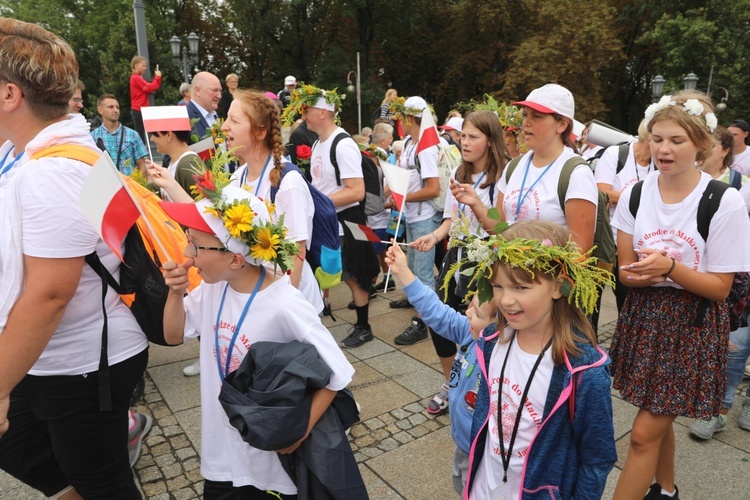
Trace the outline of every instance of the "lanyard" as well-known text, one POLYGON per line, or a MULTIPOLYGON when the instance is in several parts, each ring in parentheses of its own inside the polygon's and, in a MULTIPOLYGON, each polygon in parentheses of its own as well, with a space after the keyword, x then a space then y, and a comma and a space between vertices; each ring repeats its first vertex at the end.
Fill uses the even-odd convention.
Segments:
POLYGON ((546 352, 552 343, 552 337, 548 342, 539 355, 531 371, 523 392, 518 408, 514 425, 511 434, 507 453, 506 455, 502 430, 502 421, 501 417, 502 409, 502 388, 506 366, 513 343, 516 338, 517 331, 514 331, 511 339, 509 343, 505 358, 501 369, 500 378, 500 385, 498 391, 498 401, 497 422, 499 433, 499 437, 502 463, 504 472, 503 478, 503 482, 507 483, 507 473, 512 455, 512 451, 519 426, 523 409, 533 378, 538 367, 546 352))
POLYGON ((0 171, 0 177, 10 170, 20 159, 24 153, 23 151, 16 156, 12 161, 6 164, 6 161, 11 152, 15 148, 11 148, 6 153, 2 161, 2 168, 0 171))
POLYGON ((260 276, 256 285, 244 307, 229 344, 226 356, 224 372, 222 371, 219 344, 219 330, 220 320, 229 284, 226 283, 222 296, 217 316, 215 330, 215 354, 220 378, 222 382, 229 372, 232 352, 238 335, 240 331, 241 326, 252 303, 264 280, 265 274, 265 268, 260 265, 260 276))
MULTIPOLYGON (((481 175, 472 188, 476 191, 477 187, 485 177, 486 175, 486 171, 483 171, 481 175)), ((466 205, 462 203, 458 203, 459 210, 463 212, 466 205)))
MULTIPOLYGON (((639 169, 642 168, 634 159, 637 181, 638 181, 642 180, 640 178, 639 169)), ((652 159, 646 167, 647 169, 646 175, 650 174, 653 170, 653 168, 652 168, 654 164, 652 159)))
MULTIPOLYGON (((269 164, 271 159, 270 153, 265 163, 260 175, 257 180, 258 184, 256 185, 254 195, 258 196, 259 189, 263 180, 265 172, 269 164)), ((247 181, 247 176, 249 168, 249 163, 243 173, 240 184, 241 187, 244 186, 247 181)))
POLYGON ((515 212, 516 220, 517 220, 520 211, 523 203, 536 184, 547 172, 551 167, 557 160, 557 158, 546 167, 542 173, 532 184, 524 195, 524 188, 527 177, 533 157, 533 153, 529 156, 524 173, 521 186, 519 193, 518 200, 515 212))

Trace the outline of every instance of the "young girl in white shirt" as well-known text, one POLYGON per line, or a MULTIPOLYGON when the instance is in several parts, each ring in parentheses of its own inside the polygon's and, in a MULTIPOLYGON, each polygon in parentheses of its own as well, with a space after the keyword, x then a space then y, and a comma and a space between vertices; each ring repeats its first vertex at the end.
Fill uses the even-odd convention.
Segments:
POLYGON ((582 254, 563 227, 549 222, 523 220, 486 241, 473 237, 462 240, 468 255, 475 267, 474 279, 478 279, 479 302, 491 298, 506 321, 497 343, 478 341, 477 358, 482 374, 473 417, 470 463, 463 499, 572 498, 601 499, 608 475, 616 460, 608 356, 596 343, 594 333, 581 308, 589 312, 595 304, 598 286, 611 282, 611 274, 597 267, 594 259, 582 254))
POLYGON ((639 408, 632 429, 628 456, 614 494, 615 499, 641 499, 648 489, 647 499, 678 498, 675 482, 675 439, 672 424, 677 416, 708 419, 720 411, 725 390, 727 351, 729 335, 728 309, 725 302, 736 272, 750 270, 750 222, 741 195, 734 189, 726 189, 710 222, 707 240, 698 232, 698 204, 712 177, 696 169, 696 164, 709 156, 715 142, 711 134, 717 124, 712 105, 704 93, 685 91, 664 98, 646 109, 652 156, 659 171, 643 180, 639 206, 635 218, 630 207, 632 188, 622 193, 612 224, 616 228, 620 279, 631 287, 618 321, 610 351, 613 361, 614 385, 623 398, 639 408), (655 476, 656 483, 648 487, 655 476))
POLYGON ((228 373, 238 368, 254 341, 286 342, 297 341, 314 345, 322 359, 333 372, 328 385, 314 393, 307 434, 332 402, 337 391, 344 388, 351 380, 354 370, 319 319, 315 310, 291 284, 287 276, 280 277, 266 270, 265 263, 287 272, 297 255, 297 245, 285 237, 286 228, 270 221, 266 205, 246 190, 233 186, 217 187, 217 181, 208 171, 196 182, 204 198, 194 204, 180 203, 163 203, 164 210, 179 223, 189 228, 185 263, 164 263, 166 282, 170 289, 164 313, 165 337, 170 344, 179 344, 187 337, 200 336, 202 438, 201 473, 205 479, 204 496, 207 500, 242 494, 244 498, 262 497, 265 491, 279 492, 278 498, 289 498, 297 493, 296 486, 284 470, 275 453, 292 453, 307 436, 285 449, 274 452, 257 449, 244 442, 238 431, 230 423, 218 400, 221 383, 228 373), (187 268, 197 266, 204 282, 187 295, 187 268))

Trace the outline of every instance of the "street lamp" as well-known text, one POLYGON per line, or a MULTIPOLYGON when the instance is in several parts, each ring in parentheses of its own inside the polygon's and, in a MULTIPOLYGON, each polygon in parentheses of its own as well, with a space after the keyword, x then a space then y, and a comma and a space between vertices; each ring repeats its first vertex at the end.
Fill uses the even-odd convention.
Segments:
POLYGON ((699 79, 696 74, 691 72, 686 76, 685 76, 683 80, 684 84, 684 89, 687 90, 692 90, 696 89, 697 83, 699 79))
POLYGON ((666 81, 662 75, 658 75, 651 80, 653 102, 657 102, 661 98, 666 81))
MULTIPOLYGON (((729 98, 729 94, 727 89, 723 87, 716 87, 711 89, 711 82, 713 74, 713 66, 712 66, 709 78, 709 86, 706 91, 710 99, 712 94, 715 90, 720 89, 724 91, 724 96, 715 106, 716 112, 724 112, 727 108, 727 103, 729 98)), ((657 102, 661 98, 666 80, 660 75, 658 75, 651 80, 653 102, 657 102)), ((683 78, 684 88, 686 90, 694 90, 696 89, 699 78, 695 73, 691 72, 683 78)))
POLYGON ((189 83, 191 74, 191 68, 198 63, 199 37, 192 31, 187 37, 188 42, 187 47, 183 46, 181 51, 181 39, 175 35, 169 41, 172 55, 174 63, 180 68, 183 74, 184 82, 189 83))
POLYGON ((356 71, 350 71, 347 75, 347 91, 351 93, 356 90, 356 94, 358 110, 358 133, 360 133, 362 129, 361 106, 361 102, 360 59, 360 54, 361 53, 357 52, 357 66, 356 71), (351 79, 352 74, 356 74, 356 87, 352 84, 351 79))
POLYGON ((712 92, 718 89, 723 90, 725 94, 721 99, 720 102, 715 105, 716 112, 722 112, 726 110, 727 106, 726 102, 727 102, 729 98, 729 94, 727 89, 723 87, 715 87, 708 96, 711 97, 712 92))

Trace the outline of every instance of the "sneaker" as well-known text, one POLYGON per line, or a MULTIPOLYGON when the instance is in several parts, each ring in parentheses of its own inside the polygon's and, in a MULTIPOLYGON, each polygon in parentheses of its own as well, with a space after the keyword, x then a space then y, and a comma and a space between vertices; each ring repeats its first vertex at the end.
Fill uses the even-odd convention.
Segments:
POLYGON ((662 487, 657 483, 653 483, 648 492, 644 498, 644 500, 658 500, 662 499, 671 500, 679 500, 679 490, 675 484, 675 492, 673 496, 669 496, 661 493, 662 487))
POLYGON ((138 461, 140 457, 143 440, 150 430, 152 426, 152 416, 131 412, 131 424, 128 430, 128 448, 130 468, 134 467, 138 461))
POLYGON ((389 307, 392 308, 397 309, 408 308, 412 307, 411 303, 409 302, 407 298, 403 298, 401 299, 392 301, 389 303, 389 307))
POLYGON ((427 326, 414 318, 409 326, 399 335, 394 340, 395 344, 399 345, 408 346, 420 341, 428 338, 427 326))
POLYGON ((700 439, 708 440, 712 437, 714 433, 719 432, 725 429, 727 424, 727 417, 724 415, 718 414, 720 415, 712 417, 710 420, 697 420, 691 424, 689 429, 690 434, 700 439))
POLYGON ((449 408, 449 388, 447 382, 442 385, 442 386, 438 394, 435 395, 429 402, 426 409, 427 412, 433 415, 439 415, 443 414, 447 412, 449 408))
POLYGON ((741 429, 745 430, 750 431, 750 401, 747 400, 743 403, 740 415, 738 419, 738 425, 741 429))
POLYGON ((183 369, 183 372, 184 376, 191 377, 196 376, 200 374, 200 360, 196 360, 195 362, 187 366, 183 369))
POLYGON ((374 286, 375 290, 379 292, 385 292, 389 291, 394 290, 396 289, 396 285, 393 279, 390 279, 388 283, 388 287, 386 291, 385 286, 385 280, 380 281, 379 283, 374 286))
POLYGON ((350 331, 349 335, 342 341, 342 346, 346 348, 355 348, 360 346, 369 341, 373 340, 374 337, 370 327, 363 327, 359 325, 355 325, 350 331))

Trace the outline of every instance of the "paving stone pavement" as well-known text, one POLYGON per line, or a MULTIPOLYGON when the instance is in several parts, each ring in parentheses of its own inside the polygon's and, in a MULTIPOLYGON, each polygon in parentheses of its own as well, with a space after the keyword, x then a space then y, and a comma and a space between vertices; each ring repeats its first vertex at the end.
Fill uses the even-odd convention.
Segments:
MULTIPOLYGON (((393 310, 388 307, 389 300, 402 297, 399 292, 380 295, 371 302, 370 315, 376 340, 344 353, 357 370, 350 387, 361 406, 361 422, 351 428, 349 439, 371 499, 413 499, 458 498, 451 481, 450 464, 453 449, 448 415, 432 416, 423 410, 443 381, 431 342, 422 342, 406 347, 394 345, 393 340, 411 321, 413 310, 393 310)), ((152 347, 144 394, 134 410, 154 417, 153 426, 143 444, 141 457, 134 469, 135 478, 145 498, 157 500, 185 500, 202 497, 202 479, 200 475, 200 401, 197 378, 182 376, 182 369, 197 357, 197 343, 172 348, 152 347)), ((714 499, 747 500, 750 496, 750 433, 737 429, 736 420, 741 400, 738 396, 726 430, 710 441, 700 442, 688 437, 689 419, 678 419, 674 426, 677 444, 677 480, 683 500, 714 499)), ((636 410, 613 391, 615 430, 619 460, 609 478, 604 498, 610 498, 627 454, 630 427, 636 410)), ((344 338, 355 319, 355 313, 344 308, 349 299, 346 286, 332 290, 331 300, 340 307, 334 310, 336 321, 326 317, 324 323, 338 342, 344 338)), ((37 499, 43 496, 0 472, 0 499, 37 499)), ((600 323, 599 341, 605 348, 609 347, 615 325, 614 301, 610 293, 605 296, 600 323)))

